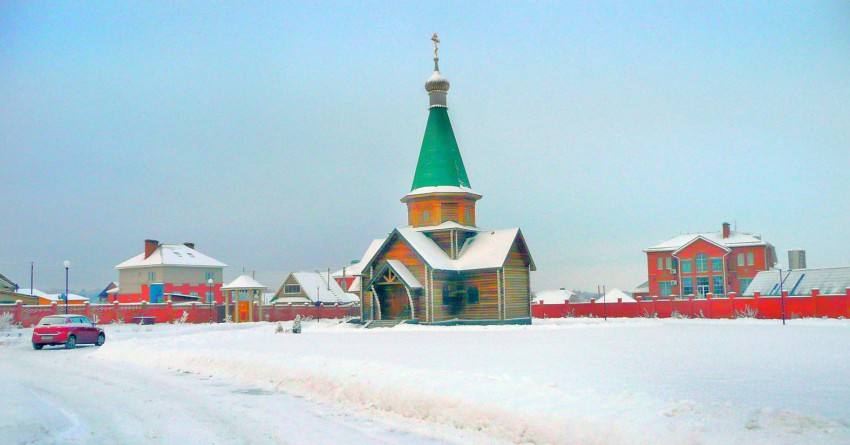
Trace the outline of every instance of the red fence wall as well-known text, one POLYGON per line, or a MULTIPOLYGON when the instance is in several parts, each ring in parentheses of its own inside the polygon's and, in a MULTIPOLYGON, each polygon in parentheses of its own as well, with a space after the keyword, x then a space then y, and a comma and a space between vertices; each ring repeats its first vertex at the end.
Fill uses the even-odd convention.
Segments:
POLYGON ((690 318, 734 318, 744 316, 751 316, 762 319, 782 319, 782 307, 784 302, 786 318, 820 317, 837 318, 841 317, 850 318, 850 287, 844 295, 820 295, 815 289, 810 296, 788 296, 786 291, 783 299, 778 296, 763 297, 758 294, 753 298, 742 298, 731 295, 727 298, 714 298, 710 295, 705 299, 675 299, 671 297, 660 298, 656 297, 640 299, 636 302, 598 303, 592 301, 588 303, 541 304, 532 304, 532 316, 536 318, 591 317, 622 317, 629 318, 654 316, 660 318, 667 318, 672 316, 674 312, 690 318))
MULTIPOLYGON (((220 305, 212 305, 200 303, 183 303, 179 304, 167 303, 158 304, 142 303, 116 303, 109 304, 87 304, 74 306, 69 309, 70 313, 85 315, 99 324, 119 323, 132 323, 134 317, 154 317, 156 323, 169 323, 180 319, 186 313, 186 323, 207 323, 211 321, 224 322, 224 307, 220 305)), ((263 320, 273 322, 294 320, 299 314, 302 318, 312 317, 317 319, 355 317, 360 315, 360 308, 356 305, 346 305, 318 306, 300 304, 278 304, 274 305, 263 305, 263 320)), ((27 327, 34 326, 43 316, 65 313, 65 305, 32 306, 20 304, 0 305, 0 313, 12 313, 14 323, 27 327)), ((259 308, 256 304, 253 309, 253 321, 259 321, 259 308)), ((232 304, 230 314, 234 313, 232 304)))

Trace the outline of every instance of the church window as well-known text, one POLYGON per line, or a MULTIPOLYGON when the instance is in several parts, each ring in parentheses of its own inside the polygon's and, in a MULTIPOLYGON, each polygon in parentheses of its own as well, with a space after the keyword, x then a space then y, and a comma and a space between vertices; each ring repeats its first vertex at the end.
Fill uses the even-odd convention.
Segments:
POLYGON ((475 304, 479 303, 479 291, 477 287, 478 286, 470 286, 467 290, 467 300, 468 304, 475 304))
POLYGON ((430 213, 428 210, 424 210, 422 213, 422 221, 428 223, 426 222, 430 222, 430 213))

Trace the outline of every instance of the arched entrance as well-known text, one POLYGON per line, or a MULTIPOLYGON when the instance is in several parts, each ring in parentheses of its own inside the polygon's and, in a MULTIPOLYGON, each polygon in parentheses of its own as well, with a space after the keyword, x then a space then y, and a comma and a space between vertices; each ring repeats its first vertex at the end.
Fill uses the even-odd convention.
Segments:
POLYGON ((414 319, 416 316, 413 298, 415 293, 421 290, 421 286, 418 281, 402 263, 396 260, 389 260, 372 279, 370 286, 373 291, 375 302, 378 306, 373 313, 374 319, 387 320, 403 320, 414 319))

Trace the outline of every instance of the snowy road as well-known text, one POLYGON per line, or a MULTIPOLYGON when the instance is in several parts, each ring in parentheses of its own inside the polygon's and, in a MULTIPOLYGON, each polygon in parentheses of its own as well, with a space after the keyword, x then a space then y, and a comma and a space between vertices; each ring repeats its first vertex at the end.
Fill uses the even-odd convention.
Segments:
POLYGON ((106 326, 109 340, 102 348, 32 351, 25 340, 0 345, 0 387, 5 415, 0 416, 0 443, 58 443, 70 438, 98 443, 486 443, 663 444, 850 444, 850 349, 850 320, 793 320, 784 328, 776 321, 743 320, 565 319, 536 321, 534 326, 454 327, 401 326, 393 329, 367 330, 327 320, 305 323, 302 335, 276 334, 272 323, 212 325, 106 326))
POLYGON ((25 341, 12 346, 0 347, 0 393, 2 397, 0 404, 0 444, 64 444, 71 443, 118 444, 153 443, 182 444, 275 444, 408 443, 427 444, 444 442, 427 436, 400 430, 391 423, 360 418, 345 414, 336 409, 279 392, 269 391, 195 374, 172 372, 93 360, 97 348, 91 346, 70 350, 50 348, 36 352, 25 341))

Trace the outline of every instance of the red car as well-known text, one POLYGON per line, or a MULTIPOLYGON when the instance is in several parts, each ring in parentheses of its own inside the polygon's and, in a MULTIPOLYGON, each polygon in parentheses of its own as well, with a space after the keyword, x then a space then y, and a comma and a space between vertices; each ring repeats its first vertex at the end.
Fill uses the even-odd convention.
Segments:
POLYGON ((97 346, 103 345, 106 339, 104 331, 89 319, 83 315, 66 314, 64 315, 52 315, 44 317, 34 329, 32 337, 33 349, 40 350, 46 345, 64 345, 66 349, 73 349, 78 344, 93 344, 97 346))

